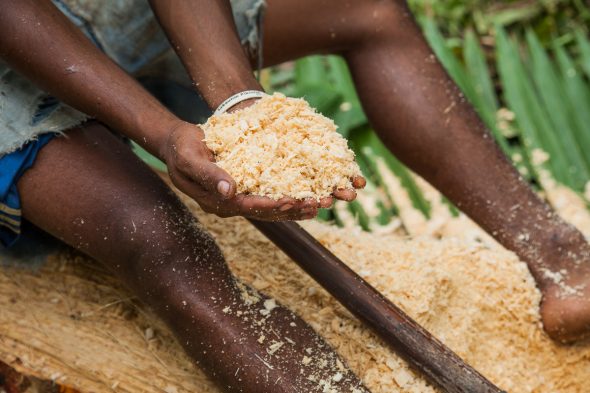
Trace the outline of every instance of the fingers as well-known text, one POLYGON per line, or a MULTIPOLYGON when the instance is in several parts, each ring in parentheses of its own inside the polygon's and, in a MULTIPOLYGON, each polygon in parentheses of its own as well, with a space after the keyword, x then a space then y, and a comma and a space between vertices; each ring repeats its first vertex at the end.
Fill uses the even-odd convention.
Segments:
POLYGON ((314 199, 296 200, 292 198, 282 198, 278 201, 270 198, 259 196, 251 196, 242 194, 236 196, 233 200, 228 202, 234 202, 239 208, 239 214, 248 217, 257 219, 274 221, 281 220, 297 220, 317 215, 317 211, 319 207, 320 203, 314 199))
POLYGON ((191 170, 185 174, 206 190, 213 193, 217 193, 224 199, 230 199, 236 195, 236 184, 232 177, 224 170, 211 161, 200 159, 191 165, 191 170))
POLYGON ((320 207, 323 208, 329 208, 332 206, 333 202, 333 198, 331 197, 325 197, 327 198, 322 198, 320 201, 320 207))
POLYGON ((242 216, 249 218, 268 221, 296 221, 310 219, 316 217, 320 208, 326 208, 332 206, 333 198, 329 197, 318 200, 311 198, 302 200, 286 197, 276 200, 266 197, 242 194, 235 194, 236 190, 235 182, 226 172, 213 163, 202 159, 192 161, 191 165, 180 171, 170 171, 171 178, 179 189, 197 201, 206 212, 215 214, 221 217, 242 216))
POLYGON ((258 217, 251 217, 257 220, 278 222, 279 221, 300 221, 305 220, 312 219, 316 217, 318 213, 318 208, 312 208, 310 209, 293 212, 283 215, 268 216, 258 217))
POLYGON ((212 193, 215 193, 226 199, 232 198, 236 193, 236 186, 235 182, 228 173, 214 163, 214 158, 212 153, 207 147, 203 141, 204 135, 201 129, 197 127, 191 127, 191 129, 183 132, 179 131, 172 143, 171 151, 173 152, 167 162, 170 172, 179 171, 186 178, 193 181, 206 190, 212 193))
POLYGON ((270 221, 293 221, 313 218, 317 215, 320 203, 314 199, 298 200, 291 198, 282 198, 278 201, 265 197, 240 194, 228 199, 223 198, 217 193, 211 192, 207 190, 199 183, 179 172, 175 173, 171 171, 171 178, 174 184, 182 191, 196 200, 204 211, 223 217, 240 216, 261 220, 270 221))
POLYGON ((336 189, 332 194, 334 198, 345 201, 350 202, 356 199, 357 194, 355 189, 363 189, 366 185, 366 179, 361 176, 356 176, 350 180, 354 189, 336 189))
POLYGON ((353 201, 356 197, 356 191, 352 189, 338 189, 333 192, 333 196, 337 199, 349 202, 353 201))
POLYGON ((203 142, 204 134, 200 128, 191 127, 184 132, 177 132, 171 144, 171 151, 170 158, 167 162, 171 176, 179 188, 197 201, 205 211, 225 217, 240 215, 251 218, 269 220, 294 220, 309 219, 317 216, 319 208, 328 208, 332 205, 334 198, 350 202, 356 198, 355 189, 363 188, 367 183, 361 175, 351 179, 353 189, 335 190, 332 197, 323 198, 318 201, 313 199, 297 200, 287 197, 275 200, 266 197, 238 194, 236 183, 228 173, 215 164, 212 153, 203 142))
POLYGON ((364 177, 360 176, 357 176, 352 179, 352 184, 355 189, 361 189, 365 187, 366 185, 366 180, 364 177))

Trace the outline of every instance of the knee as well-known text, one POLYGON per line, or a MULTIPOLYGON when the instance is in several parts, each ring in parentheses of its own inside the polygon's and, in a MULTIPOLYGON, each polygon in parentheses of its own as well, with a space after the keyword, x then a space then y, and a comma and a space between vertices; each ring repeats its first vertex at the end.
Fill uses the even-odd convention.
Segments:
POLYGON ((212 237, 198 222, 188 210, 175 204, 163 203, 148 209, 131 209, 124 212, 117 220, 127 223, 119 226, 119 239, 126 239, 122 248, 122 254, 126 264, 122 268, 128 277, 135 277, 152 286, 165 285, 172 281, 166 277, 178 277, 179 272, 183 272, 183 277, 187 277, 190 270, 190 277, 205 271, 226 269, 224 259, 221 251, 212 237))

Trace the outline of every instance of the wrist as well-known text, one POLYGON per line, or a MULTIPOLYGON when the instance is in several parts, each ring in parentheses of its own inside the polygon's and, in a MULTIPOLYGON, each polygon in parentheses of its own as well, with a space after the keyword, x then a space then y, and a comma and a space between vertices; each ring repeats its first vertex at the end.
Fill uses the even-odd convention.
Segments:
POLYGON ((104 119, 105 122, 134 141, 155 157, 163 161, 165 156, 165 149, 170 133, 184 122, 164 107, 158 102, 154 100, 154 104, 150 105, 150 101, 141 106, 126 108, 118 108, 117 113, 122 113, 113 121, 109 122, 108 119, 104 119))
POLYGON ((183 134, 187 132, 194 133, 195 131, 195 125, 179 119, 174 123, 167 129, 165 137, 159 147, 159 151, 158 155, 161 161, 162 161, 168 165, 173 157, 175 157, 174 150, 176 148, 177 142, 181 138, 183 134))
POLYGON ((200 94, 204 99, 212 110, 216 110, 225 100, 232 96, 241 92, 249 90, 264 91, 262 87, 254 77, 254 75, 250 75, 245 78, 241 78, 238 82, 230 80, 226 80, 222 86, 216 85, 215 89, 210 89, 202 88, 203 85, 199 83, 194 83, 200 94))
POLYGON ((251 98, 249 99, 241 102, 233 106, 229 109, 226 112, 231 113, 239 110, 244 109, 254 104, 259 101, 260 98, 251 98))
POLYGON ((246 90, 233 95, 228 98, 215 110, 214 115, 222 114, 228 112, 233 108, 238 107, 238 109, 250 105, 253 99, 262 99, 267 94, 259 90, 246 90), (242 103, 247 102, 246 105, 242 103))

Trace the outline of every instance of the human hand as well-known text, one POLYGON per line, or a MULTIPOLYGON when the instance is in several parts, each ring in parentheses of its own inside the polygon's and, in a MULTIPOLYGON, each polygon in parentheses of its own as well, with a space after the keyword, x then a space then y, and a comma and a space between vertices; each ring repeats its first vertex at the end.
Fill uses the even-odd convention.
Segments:
POLYGON ((351 182, 354 189, 338 189, 334 190, 333 194, 332 194, 334 198, 348 202, 353 201, 356 197, 356 190, 364 188, 366 184, 365 178, 361 176, 357 176, 353 178, 352 177, 351 182))
MULTIPOLYGON (((205 137, 203 132, 198 126, 182 122, 170 134, 165 148, 164 159, 167 165, 170 177, 175 186, 192 198, 196 200, 204 211, 215 214, 221 217, 240 216, 259 220, 272 221, 286 221, 310 219, 316 216, 319 208, 331 207, 333 201, 331 197, 325 198, 318 202, 314 199, 296 200, 287 196, 277 201, 266 197, 241 194, 236 194, 236 186, 235 182, 228 173, 214 163, 214 156, 203 141, 205 137)), ((344 197, 350 197, 349 193, 344 197)))

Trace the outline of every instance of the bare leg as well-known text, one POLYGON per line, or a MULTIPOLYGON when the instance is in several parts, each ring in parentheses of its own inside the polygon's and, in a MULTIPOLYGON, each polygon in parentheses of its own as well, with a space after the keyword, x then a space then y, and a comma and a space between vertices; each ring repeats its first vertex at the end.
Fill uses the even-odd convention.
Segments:
POLYGON ((277 306, 235 281, 215 243, 167 186, 132 153, 129 148, 102 126, 95 124, 68 133, 69 138, 56 138, 42 150, 33 168, 26 172, 18 185, 22 198, 24 216, 39 227, 107 265, 147 304, 151 307, 168 323, 190 356, 228 391, 251 392, 321 392, 327 382, 340 392, 365 391, 352 373, 344 368, 334 351, 299 318, 283 307, 277 306), (333 376, 342 373, 342 379, 335 383, 333 376))
POLYGON ((541 311, 546 331, 554 338, 564 340, 580 338, 590 332, 590 247, 580 232, 565 223, 535 195, 500 151, 474 111, 437 61, 421 34, 404 2, 391 0, 344 1, 340 0, 270 0, 266 19, 264 50, 266 66, 313 53, 341 53, 348 62, 364 107, 373 126, 388 148, 405 163, 437 188, 496 239, 526 262, 544 295, 541 311), (556 273, 563 275, 561 286, 556 283, 556 273))

